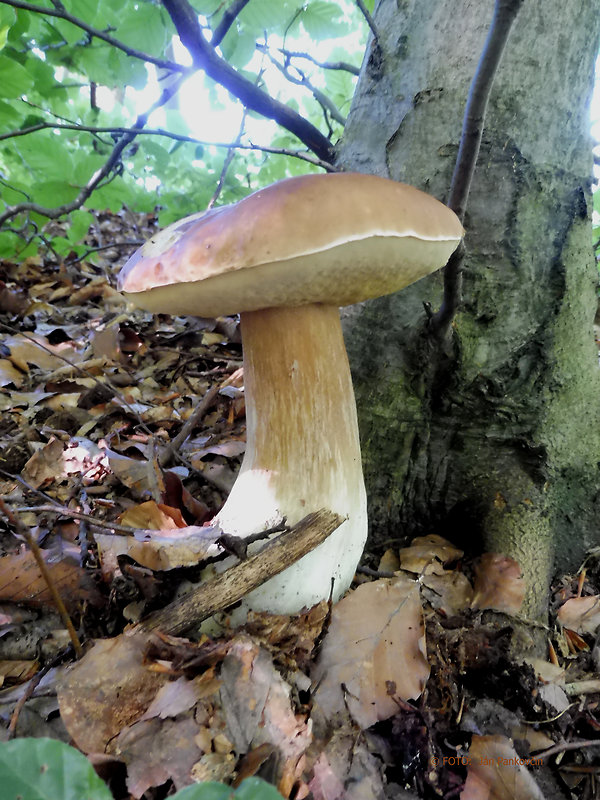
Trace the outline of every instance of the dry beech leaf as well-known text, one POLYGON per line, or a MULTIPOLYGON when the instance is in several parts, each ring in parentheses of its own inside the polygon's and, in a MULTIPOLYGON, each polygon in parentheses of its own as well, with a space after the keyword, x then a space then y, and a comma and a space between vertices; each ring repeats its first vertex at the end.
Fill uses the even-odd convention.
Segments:
MULTIPOLYGON (((0 557, 0 601, 10 601, 39 607, 53 604, 53 599, 31 551, 23 551, 22 553, 0 557)), ((87 582, 87 574, 79 565, 65 559, 55 563, 47 563, 50 556, 46 551, 42 552, 52 579, 67 608, 71 610, 77 609, 84 600, 93 600, 95 593, 81 586, 87 582)))
POLYGON ((377 567, 379 572, 397 572, 400 568, 400 560, 397 552, 393 549, 387 549, 382 556, 377 567))
POLYGON ((418 584, 406 576, 400 575, 393 579, 384 579, 361 585, 333 607, 330 628, 323 641, 322 650, 313 675, 315 682, 321 681, 315 697, 326 716, 330 719, 347 707, 358 724, 364 729, 397 713, 398 706, 394 698, 413 699, 420 695, 429 674, 429 667, 425 654, 424 630, 418 584))
POLYGON ((175 527, 159 531, 151 530, 139 530, 132 536, 118 536, 107 534, 94 533, 95 540, 99 548, 101 561, 107 561, 112 564, 115 558, 120 555, 127 555, 141 565, 153 570, 169 570, 184 566, 192 566, 209 557, 216 556, 221 551, 215 543, 222 534, 221 529, 216 527, 187 526, 182 528, 175 527))
POLYGON ((520 566, 514 559, 500 554, 486 553, 481 556, 475 570, 474 594, 471 606, 474 609, 490 609, 515 614, 519 612, 525 596, 525 583, 520 566))
POLYGON ((36 489, 45 484, 64 477, 64 472, 63 455, 64 447, 62 443, 57 439, 52 438, 47 444, 35 453, 26 463, 21 474, 24 479, 36 489))
POLYGON ((467 780, 460 796, 461 800, 544 800, 544 796, 523 762, 514 749, 511 740, 502 736, 480 736, 474 735, 468 755, 466 759, 468 766, 467 780))
POLYGON ((31 679, 39 669, 39 662, 34 660, 5 660, 0 662, 0 681, 1 685, 8 683, 22 683, 31 679))
POLYGON ((449 617, 465 609, 470 607, 473 597, 473 588, 465 575, 459 572, 446 570, 442 575, 431 574, 423 576, 422 585, 430 590, 425 595, 433 607, 442 611, 449 617))
POLYGON ((138 634, 120 636, 112 639, 100 640, 64 675, 58 689, 58 695, 61 717, 69 733, 79 748, 85 752, 105 752, 108 745, 125 726, 138 719, 147 709, 159 690, 168 681, 168 676, 151 670, 143 664, 143 656, 148 644, 147 637, 138 634))
POLYGON ((564 627, 576 632, 594 634, 600 625, 600 596, 594 595, 595 596, 578 597, 567 600, 558 611, 558 620, 564 627))
POLYGON ((399 551, 401 566, 404 570, 418 574, 443 573, 445 564, 458 560, 462 557, 463 551, 455 547, 447 540, 436 534, 413 538, 410 546, 399 551))
POLYGON ((0 386, 3 387, 11 383, 15 388, 21 387, 23 380, 23 373, 19 370, 7 359, 0 359, 0 386))
POLYGON ((227 727, 228 738, 232 741, 232 748, 238 753, 245 753, 264 744, 274 745, 279 750, 281 775, 278 789, 287 797, 293 786, 301 777, 304 764, 303 756, 312 741, 311 723, 293 712, 290 688, 274 667, 270 655, 249 637, 239 635, 235 640, 223 662, 220 676, 222 681, 221 696, 227 727))
POLYGON ((119 523, 138 529, 149 530, 168 530, 185 527, 185 523, 179 510, 168 507, 163 504, 159 504, 152 500, 130 508, 119 517, 119 523))
POLYGON ((52 345, 45 337, 34 334, 23 335, 17 334, 5 338, 2 343, 10 349, 10 361, 24 371, 28 371, 29 365, 32 364, 42 369, 52 370, 65 365, 65 359, 76 364, 80 359, 79 353, 72 343, 64 342, 58 345, 52 345))

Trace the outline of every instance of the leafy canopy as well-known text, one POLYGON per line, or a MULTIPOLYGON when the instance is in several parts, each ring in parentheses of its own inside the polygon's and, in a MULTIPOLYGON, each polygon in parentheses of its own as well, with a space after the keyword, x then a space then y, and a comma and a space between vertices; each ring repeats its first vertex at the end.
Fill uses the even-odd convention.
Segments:
MULTIPOLYGON (((37 251, 44 241, 59 255, 84 251, 79 244, 91 223, 91 210, 119 211, 123 205, 137 211, 151 212, 158 207, 161 226, 206 206, 220 184, 218 203, 234 201, 249 191, 286 176, 319 168, 314 162, 254 149, 226 149, 176 137, 199 137, 189 126, 190 107, 196 105, 199 125, 209 109, 236 110, 236 119, 224 138, 249 146, 257 143, 311 157, 309 150, 292 133, 250 111, 238 132, 243 105, 209 77, 198 81, 198 71, 189 67, 189 57, 175 38, 175 28, 164 6, 153 0, 72 0, 63 8, 81 24, 60 17, 60 7, 49 0, 35 0, 44 13, 12 8, 9 0, 0 1, 0 257, 24 257, 37 251), (66 236, 43 233, 49 218, 60 218, 60 211, 71 211, 66 236), (166 135, 124 134, 131 129, 162 129, 166 135), (172 98, 157 100, 162 90, 176 86, 172 98), (115 158, 115 146, 123 147, 115 158)), ((255 86, 278 99, 314 125, 333 145, 341 134, 362 57, 367 29, 364 18, 352 0, 250 0, 225 29, 224 17, 234 6, 234 0, 193 0, 206 41, 224 32, 216 53, 255 86), (350 63, 354 71, 319 67, 314 60, 350 63)), ((223 134, 204 125, 203 140, 222 141, 223 134)))

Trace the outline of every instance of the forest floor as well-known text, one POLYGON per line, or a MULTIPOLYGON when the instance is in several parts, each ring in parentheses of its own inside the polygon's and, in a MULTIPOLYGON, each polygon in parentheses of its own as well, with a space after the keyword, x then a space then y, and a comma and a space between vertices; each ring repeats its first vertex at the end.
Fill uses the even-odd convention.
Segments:
POLYGON ((513 800, 600 797, 600 644, 600 557, 593 553, 578 575, 560 577, 552 588, 548 626, 518 616, 524 590, 517 563, 488 553, 473 562, 433 531, 401 549, 366 553, 352 590, 333 608, 326 602, 292 618, 252 614, 244 627, 206 636, 192 621, 185 639, 168 629, 135 628, 147 615, 173 603, 202 583, 200 561, 212 558, 219 547, 207 524, 231 490, 245 447, 242 358, 237 319, 171 318, 132 310, 115 290, 115 275, 127 256, 156 230, 152 216, 100 214, 86 241, 95 259, 55 258, 51 251, 21 262, 0 261, 0 717, 0 741, 44 736, 72 744, 87 754, 116 799, 161 800, 193 782, 220 781, 233 786, 256 774, 274 784, 285 798, 325 800, 392 798, 447 798, 513 800))

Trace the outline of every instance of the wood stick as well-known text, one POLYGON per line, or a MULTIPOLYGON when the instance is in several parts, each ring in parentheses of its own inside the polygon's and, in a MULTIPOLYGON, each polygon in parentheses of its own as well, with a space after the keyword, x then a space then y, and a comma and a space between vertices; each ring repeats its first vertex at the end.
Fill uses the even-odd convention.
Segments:
POLYGON ((259 552, 213 579, 204 583, 187 595, 153 614, 129 631, 130 634, 159 630, 174 635, 179 635, 192 628, 215 613, 235 603, 267 580, 285 569, 319 545, 343 523, 342 517, 330 511, 322 509, 308 515, 289 531, 268 542, 259 552))

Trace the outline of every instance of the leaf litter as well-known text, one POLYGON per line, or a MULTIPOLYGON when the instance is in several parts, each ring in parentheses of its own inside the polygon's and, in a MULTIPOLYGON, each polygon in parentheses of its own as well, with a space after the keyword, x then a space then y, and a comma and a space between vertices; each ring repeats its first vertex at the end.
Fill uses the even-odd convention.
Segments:
MULTIPOLYGON (((85 262, 69 256, 59 264, 47 253, 20 263, 0 262, 0 493, 34 536, 79 633, 92 647, 74 669, 65 646, 68 640, 38 567, 16 532, 4 519, 0 548, 0 736, 48 736, 74 742, 110 782, 115 799, 161 800, 175 789, 206 779, 236 784, 244 777, 261 774, 287 798, 325 800, 394 797, 491 798, 588 797, 595 772, 593 741, 598 740, 600 559, 593 553, 580 576, 565 576, 553 591, 553 627, 544 631, 551 645, 548 658, 515 661, 509 650, 524 593, 519 565, 499 554, 485 554, 475 561, 436 532, 385 553, 374 579, 361 574, 349 594, 331 609, 326 602, 291 617, 251 614, 243 630, 222 629, 217 637, 192 631, 188 639, 161 631, 141 635, 128 627, 198 583, 201 561, 215 557, 217 534, 206 524, 222 504, 240 466, 245 430, 241 352, 236 319, 210 320, 173 318, 132 311, 112 287, 122 256, 115 247, 85 262), (34 687, 29 678, 40 668, 48 672, 34 687), (169 446, 183 430, 177 449, 169 446)), ((157 227, 152 215, 98 215, 87 241, 147 239, 157 227)), ((373 565, 378 554, 367 551, 365 561, 373 565)))

